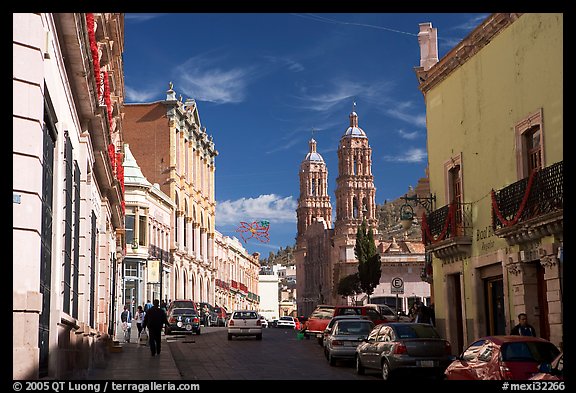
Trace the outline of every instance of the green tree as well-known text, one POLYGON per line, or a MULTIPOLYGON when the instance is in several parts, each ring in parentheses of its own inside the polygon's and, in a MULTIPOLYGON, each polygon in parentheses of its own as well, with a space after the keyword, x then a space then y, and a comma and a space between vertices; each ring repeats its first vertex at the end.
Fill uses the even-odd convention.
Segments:
POLYGON ((358 261, 358 270, 359 284, 362 291, 368 295, 368 302, 370 302, 370 296, 380 281, 381 273, 381 266, 380 255, 377 250, 374 239, 373 229, 371 228, 367 231, 367 225, 365 220, 363 220, 356 233, 355 255, 358 261))
POLYGON ((337 293, 343 297, 347 297, 350 296, 355 297, 357 294, 362 292, 360 285, 359 277, 358 273, 356 273, 343 277, 339 282, 337 288, 337 293))

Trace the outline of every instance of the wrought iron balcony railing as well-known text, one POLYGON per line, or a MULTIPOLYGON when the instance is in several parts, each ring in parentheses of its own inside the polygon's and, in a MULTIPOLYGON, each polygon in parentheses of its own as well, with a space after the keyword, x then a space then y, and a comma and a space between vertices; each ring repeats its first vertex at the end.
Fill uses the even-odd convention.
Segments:
POLYGON ((497 191, 492 191, 492 223, 494 231, 507 227, 511 227, 521 222, 526 221, 541 216, 563 210, 563 160, 547 167, 534 172, 527 178, 522 179, 497 191))
POLYGON ((472 209, 470 203, 454 202, 435 210, 428 214, 423 216, 422 227, 423 244, 430 245, 448 239, 459 237, 472 237, 472 222, 471 213, 472 209))

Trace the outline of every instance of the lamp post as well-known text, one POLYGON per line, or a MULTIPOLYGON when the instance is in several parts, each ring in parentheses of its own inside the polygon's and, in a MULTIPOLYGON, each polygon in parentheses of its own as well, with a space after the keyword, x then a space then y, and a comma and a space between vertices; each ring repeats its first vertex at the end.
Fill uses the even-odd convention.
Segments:
MULTIPOLYGON (((400 198, 406 202, 400 207, 400 218, 402 227, 406 231, 410 229, 415 215, 412 207, 408 202, 414 202, 415 206, 419 204, 425 209, 427 214, 430 214, 433 208, 436 198, 434 194, 431 194, 426 197, 421 197, 417 195, 414 195, 410 197, 406 195, 400 198)), ((429 251, 425 251, 425 266, 422 275, 423 280, 430 283, 432 281, 427 279, 428 277, 426 272, 427 266, 431 265, 432 259, 429 251)))

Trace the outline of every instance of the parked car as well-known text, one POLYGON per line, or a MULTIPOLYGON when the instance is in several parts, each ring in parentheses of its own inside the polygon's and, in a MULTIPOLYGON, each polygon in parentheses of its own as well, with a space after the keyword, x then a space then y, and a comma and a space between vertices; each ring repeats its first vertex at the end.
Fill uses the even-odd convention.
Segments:
POLYGON ((294 317, 290 316, 281 316, 278 320, 276 326, 279 328, 285 328, 296 329, 296 322, 294 317))
POLYGON ((235 310, 232 314, 228 322, 228 340, 231 340, 235 336, 255 336, 257 340, 262 340, 262 328, 260 316, 255 310, 235 310))
POLYGON ((262 315, 260 315, 260 317, 262 328, 268 328, 268 322, 264 316, 262 315))
POLYGON ((326 343, 326 339, 327 337, 331 332, 334 325, 337 321, 345 319, 349 320, 351 319, 355 320, 360 319, 368 320, 370 319, 366 316, 350 315, 340 315, 342 316, 333 317, 329 322, 323 334, 322 343, 322 344, 325 349, 326 343))
POLYGON ((366 306, 375 308, 377 310, 390 322, 394 321, 399 322, 410 322, 413 320, 409 316, 401 312, 396 313, 392 308, 387 305, 383 304, 367 304, 366 306))
POLYGON ((364 374, 367 369, 375 369, 380 371, 383 379, 388 380, 402 370, 409 371, 411 376, 417 373, 431 375, 443 379, 443 372, 453 359, 450 343, 441 337, 435 328, 430 324, 396 322, 378 325, 370 333, 367 338, 356 349, 356 370, 358 374, 364 374))
POLYGON ((214 311, 216 315, 216 321, 215 325, 218 326, 222 326, 222 327, 226 326, 227 315, 226 310, 222 307, 218 306, 214 306, 214 311))
POLYGON ((382 315, 379 311, 372 307, 368 306, 336 306, 334 310, 333 316, 346 315, 364 315, 369 317, 375 325, 390 322, 395 322, 395 317, 387 318, 382 315))
POLYGON ((198 310, 201 320, 202 324, 207 327, 213 326, 217 324, 218 316, 214 308, 211 304, 204 302, 198 302, 198 310))
POLYGON ((527 380, 538 372, 538 365, 542 363, 551 363, 560 354, 560 350, 553 344, 545 339, 529 336, 508 335, 510 336, 489 336, 478 339, 470 345, 449 365, 445 371, 446 378, 450 380, 527 380))
POLYGON ((165 329, 165 334, 170 335, 176 332, 185 333, 194 333, 198 335, 201 335, 200 320, 198 313, 193 308, 172 308, 168 313, 167 317, 169 324, 165 329))
POLYGON ((560 381, 564 380, 563 375, 563 353, 561 353, 550 363, 543 363, 539 365, 538 369, 538 373, 534 374, 529 380, 560 381))
POLYGON ((308 319, 305 326, 304 335, 308 337, 312 336, 317 338, 319 345, 323 346, 323 339, 324 331, 330 321, 334 315, 335 306, 331 305, 318 305, 312 313, 308 319))
POLYGON ((370 319, 341 319, 336 321, 330 333, 326 337, 325 354, 330 365, 334 366, 338 360, 354 360, 357 346, 367 337, 374 327, 374 324, 370 319))

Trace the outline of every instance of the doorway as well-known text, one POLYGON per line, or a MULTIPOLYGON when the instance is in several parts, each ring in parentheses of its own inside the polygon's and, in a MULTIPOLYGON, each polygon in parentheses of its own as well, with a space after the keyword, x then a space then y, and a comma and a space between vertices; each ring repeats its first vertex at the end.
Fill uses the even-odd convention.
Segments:
POLYGON ((500 276, 484 279, 485 307, 485 311, 487 319, 486 331, 488 335, 504 335, 506 334, 505 330, 506 324, 504 308, 505 310, 503 277, 500 276))

